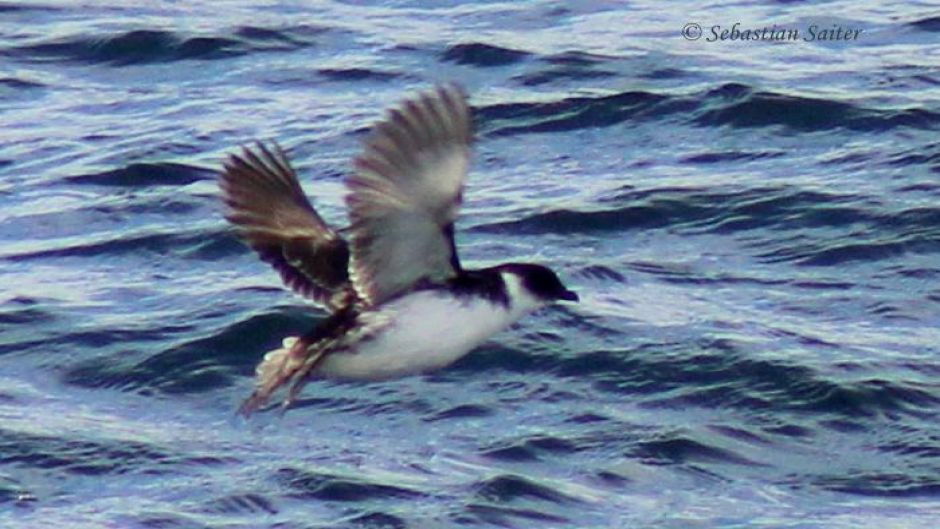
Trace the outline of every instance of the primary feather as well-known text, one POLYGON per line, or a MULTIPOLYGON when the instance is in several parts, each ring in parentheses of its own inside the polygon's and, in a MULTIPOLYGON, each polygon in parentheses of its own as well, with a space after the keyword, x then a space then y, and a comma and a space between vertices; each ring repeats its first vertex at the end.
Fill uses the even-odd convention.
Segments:
POLYGON ((225 163, 220 182, 224 200, 228 208, 226 218, 238 228, 239 235, 266 262, 270 263, 280 275, 285 284, 298 293, 334 310, 348 303, 351 292, 348 275, 349 250, 346 242, 319 216, 302 191, 295 173, 283 151, 276 144, 272 150, 260 143, 253 149, 245 148, 241 154, 232 155, 225 163))
POLYGON ((458 215, 464 182, 469 167, 470 151, 473 135, 471 115, 464 92, 453 84, 421 94, 389 112, 384 120, 376 125, 371 136, 366 140, 363 153, 355 160, 355 171, 346 181, 349 192, 346 200, 351 221, 350 234, 351 253, 350 278, 360 299, 368 306, 375 306, 424 280, 440 282, 456 275, 460 267, 453 240, 453 224, 458 215))

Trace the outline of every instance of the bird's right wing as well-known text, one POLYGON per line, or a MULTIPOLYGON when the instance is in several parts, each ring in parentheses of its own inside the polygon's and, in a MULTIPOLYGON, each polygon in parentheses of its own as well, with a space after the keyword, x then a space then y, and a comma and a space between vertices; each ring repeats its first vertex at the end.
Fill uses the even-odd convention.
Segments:
POLYGON ((239 235, 266 262, 270 263, 280 275, 285 284, 298 293, 334 310, 349 303, 345 296, 351 295, 348 274, 349 251, 346 241, 327 225, 310 204, 299 185, 296 174, 283 151, 275 144, 272 150, 260 143, 254 149, 246 148, 239 154, 231 155, 225 163, 220 182, 224 200, 228 208, 225 218, 238 228, 239 235))
POLYGON ((351 223, 349 232, 351 248, 350 278, 359 298, 368 306, 375 306, 423 280, 442 281, 454 276, 461 270, 453 238, 454 225, 462 199, 462 190, 469 165, 470 149, 473 138, 472 116, 464 92, 456 85, 444 85, 409 100, 388 112, 386 118, 377 124, 364 146, 364 151, 355 161, 355 173, 345 180, 350 193, 346 197, 351 223))

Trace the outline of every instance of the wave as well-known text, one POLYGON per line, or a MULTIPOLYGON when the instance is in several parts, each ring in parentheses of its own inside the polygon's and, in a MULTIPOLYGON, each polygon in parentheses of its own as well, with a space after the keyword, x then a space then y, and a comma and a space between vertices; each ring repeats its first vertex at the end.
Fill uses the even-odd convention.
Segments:
MULTIPOLYGON (((668 120, 674 119, 701 126, 746 128, 778 126, 801 132, 811 132, 844 129, 871 132, 882 132, 897 128, 909 128, 931 130, 940 127, 940 113, 917 107, 894 109, 869 108, 855 103, 758 90, 742 84, 730 83, 696 94, 689 95, 643 91, 630 91, 601 96, 575 96, 547 102, 498 104, 479 107, 481 128, 490 135, 501 136, 529 133, 552 132, 611 126, 629 121, 668 120)), ((539 82, 540 77, 557 75, 557 69, 542 72, 527 74, 520 79, 524 82, 539 82)), ((593 70, 585 73, 588 78, 607 75, 593 70)), ((576 77, 575 71, 569 70, 562 75, 576 77)))
MULTIPOLYGON (((157 349, 145 358, 134 361, 122 349, 113 355, 100 355, 93 359, 70 367, 65 373, 64 381, 75 386, 91 388, 117 388, 130 391, 157 391, 170 394, 189 393, 200 393, 229 386, 252 375, 254 367, 264 352, 273 348, 285 336, 306 332, 315 322, 301 307, 290 309, 257 314, 231 324, 206 336, 191 339, 157 349)), ((139 336, 123 337, 118 329, 102 329, 83 332, 97 343, 91 344, 78 333, 70 333, 62 338, 63 343, 77 343, 98 346, 149 341, 139 336)), ((177 328, 155 328, 148 331, 150 338, 159 338, 162 343, 181 331, 177 328)))
POLYGON ((922 472, 907 468, 903 473, 886 473, 855 471, 842 475, 827 475, 811 477, 808 481, 819 487, 833 491, 866 496, 913 498, 918 497, 925 497, 936 498, 940 493, 940 482, 935 473, 922 472))
POLYGON ((225 229, 221 227, 214 230, 197 229, 185 232, 173 231, 145 231, 137 233, 110 233, 103 235, 81 237, 74 242, 64 242, 60 240, 41 244, 42 248, 5 255, 3 258, 14 262, 20 262, 46 258, 114 256, 130 254, 144 255, 149 254, 167 255, 172 254, 187 258, 216 260, 220 258, 238 254, 243 248, 236 238, 225 229))
POLYGON ((615 57, 606 56, 578 51, 569 51, 538 58, 539 62, 548 66, 538 68, 534 71, 515 76, 512 80, 526 86, 538 86, 555 82, 568 80, 575 81, 586 81, 614 77, 619 74, 614 70, 600 68, 604 65, 617 61, 615 57))
POLYGON ((561 80, 571 80, 582 81, 592 79, 599 79, 613 77, 617 75, 615 72, 605 70, 587 69, 579 67, 560 67, 549 70, 515 76, 511 79, 525 86, 537 86, 557 82, 561 80))
MULTIPOLYGON (((895 153, 887 162, 888 165, 895 167, 905 167, 913 165, 924 165, 928 167, 931 172, 940 173, 940 143, 933 143, 920 146, 915 150, 906 150, 895 153)), ((940 187, 930 182, 923 182, 899 190, 924 190, 931 191, 940 187)))
POLYGON ((745 128, 777 125, 802 132, 821 131, 841 128, 860 131, 882 132, 899 127, 930 129, 940 126, 940 114, 916 107, 889 110, 868 108, 853 103, 756 90, 741 84, 726 84, 704 95, 704 104, 698 110, 694 123, 711 126, 723 125, 745 128))
POLYGON ((9 77, 5 78, 0 78, 0 87, 4 87, 15 90, 26 90, 38 88, 43 88, 48 86, 42 83, 9 77))
POLYGON ((481 43, 474 42, 457 44, 449 47, 441 53, 441 60, 463 65, 470 65, 480 67, 492 67, 513 64, 524 60, 530 56, 528 52, 481 43))
POLYGON ((631 451, 631 456, 638 458, 648 464, 681 464, 705 462, 709 463, 754 466, 765 466, 728 450, 709 445, 696 440, 681 436, 670 436, 666 438, 639 442, 631 451))
POLYGON ((408 76, 404 73, 363 68, 324 68, 316 70, 317 74, 330 80, 339 81, 388 81, 408 76))
MULTIPOLYGON (((55 319, 54 312, 45 307, 39 299, 21 296, 13 298, 0 305, 0 324, 8 325, 48 323, 55 319)), ((1 330, 0 334, 4 334, 1 330)))
POLYGON ((3 53, 22 60, 43 61, 57 61, 112 64, 117 66, 158 63, 186 60, 210 60, 230 58, 256 52, 291 51, 314 45, 311 35, 322 33, 322 29, 303 26, 278 30, 249 26, 237 28, 228 36, 184 36, 168 30, 135 30, 102 37, 72 37, 7 48, 3 53))
POLYGON ((282 468, 276 472, 276 478, 292 497, 314 499, 324 501, 356 502, 392 498, 399 498, 417 500, 425 496, 424 492, 404 487, 367 480, 361 477, 348 476, 316 472, 304 469, 282 468))
POLYGON ((162 185, 178 186, 187 185, 204 180, 211 180, 217 178, 217 171, 183 164, 168 163, 134 163, 122 168, 103 172, 70 176, 63 179, 67 182, 79 184, 89 184, 103 186, 128 187, 144 187, 162 185))
POLYGON ((913 27, 919 30, 930 32, 940 32, 940 16, 933 17, 928 17, 908 23, 913 27))
POLYGON ((534 213, 515 220, 474 226, 473 231, 504 233, 510 232, 526 234, 559 233, 565 234, 595 231, 613 231, 667 227, 675 229, 690 229, 718 233, 731 233, 762 228, 841 226, 862 222, 872 222, 878 216, 867 209, 850 205, 861 200, 856 196, 803 190, 792 186, 781 186, 735 190, 720 188, 675 187, 638 190, 627 188, 599 202, 614 206, 586 211, 582 210, 560 209, 534 213))
POLYGON ((856 261, 877 261, 908 253, 930 254, 940 252, 940 207, 916 207, 899 210, 873 209, 869 201, 862 196, 805 190, 791 186, 743 189, 739 191, 716 188, 664 188, 641 190, 627 189, 599 202, 611 206, 585 210, 559 209, 529 214, 518 219, 475 226, 472 231, 488 233, 535 234, 578 234, 664 228, 680 232, 730 234, 763 230, 767 234, 760 240, 750 239, 748 244, 758 250, 755 256, 766 262, 791 262, 806 266, 831 266, 856 261), (797 234, 796 238, 782 236, 788 232, 797 234))
POLYGON ((482 130, 492 136, 508 136, 518 134, 542 132, 556 132, 591 127, 605 127, 646 116, 661 104, 669 100, 669 96, 640 91, 634 91, 599 97, 573 97, 549 102, 496 104, 477 108, 482 130))
POLYGON ((498 371, 551 374, 564 378, 591 381, 593 387, 601 391, 641 397, 644 407, 695 407, 740 409, 752 413, 782 412, 803 413, 852 421, 890 414, 917 415, 930 412, 940 403, 940 398, 927 390, 908 383, 885 380, 875 377, 866 380, 843 382, 829 380, 810 368, 776 360, 756 358, 741 351, 728 340, 712 340, 701 344, 703 351, 699 353, 671 352, 672 344, 641 346, 633 350, 607 349, 580 352, 575 356, 564 356, 557 353, 533 355, 512 348, 489 346, 463 359, 452 368, 462 372, 498 371))
POLYGON ((477 494, 480 498, 501 503, 507 503, 517 499, 533 499, 545 501, 557 504, 564 504, 577 503, 578 499, 562 492, 544 483, 537 482, 515 474, 500 474, 485 480, 480 485, 477 494))
POLYGON ((578 66, 582 67, 598 65, 609 63, 618 60, 616 56, 605 55, 577 50, 570 50, 560 53, 547 55, 539 59, 543 62, 554 65, 578 66))
POLYGON ((157 475, 176 472, 172 467, 184 468, 191 465, 210 466, 225 463, 224 459, 213 457, 192 457, 164 450, 145 443, 127 440, 114 441, 106 440, 87 440, 37 435, 0 428, 0 464, 29 468, 45 471, 56 469, 68 474, 84 476, 123 475, 130 471, 146 475, 157 475))
POLYGON ((498 460, 520 462, 540 460, 543 456, 564 456, 579 451, 577 444, 568 440, 548 434, 540 434, 509 441, 502 441, 481 451, 482 456, 498 460))
POLYGON ((59 10, 63 9, 52 5, 31 4, 23 3, 14 3, 2 2, 0 5, 0 13, 8 13, 32 11, 51 12, 61 11, 59 10))

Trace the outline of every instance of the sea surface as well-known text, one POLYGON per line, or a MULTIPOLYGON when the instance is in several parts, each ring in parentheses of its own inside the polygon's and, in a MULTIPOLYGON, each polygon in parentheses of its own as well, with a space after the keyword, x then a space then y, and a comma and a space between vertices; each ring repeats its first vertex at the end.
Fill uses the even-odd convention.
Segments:
POLYGON ((934 528, 940 519, 940 12, 936 2, 559 1, 279 1, 0 1, 0 528, 267 528, 934 528), (381 383, 312 382, 294 409, 243 420, 234 411, 251 390, 254 364, 286 335, 305 331, 326 314, 280 286, 277 275, 240 243, 222 218, 216 175, 226 155, 257 139, 276 140, 288 150, 313 201, 331 223, 345 225, 343 180, 369 126, 402 97, 444 81, 460 82, 470 94, 480 132, 457 239, 465 265, 486 266, 505 261, 534 261, 552 266, 583 300, 532 315, 442 372, 381 383), (807 40, 811 26, 853 34, 858 38, 838 41, 807 40), (734 30, 754 35, 796 29, 799 39, 733 38, 734 30))

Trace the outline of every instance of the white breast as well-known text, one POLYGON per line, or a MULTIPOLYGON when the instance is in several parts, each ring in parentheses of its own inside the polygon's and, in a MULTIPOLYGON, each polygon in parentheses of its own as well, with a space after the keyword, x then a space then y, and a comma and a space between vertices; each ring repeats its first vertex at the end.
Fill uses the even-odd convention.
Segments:
POLYGON ((420 291, 391 302, 375 313, 362 315, 372 321, 387 321, 375 336, 354 345, 352 351, 338 351, 328 355, 317 369, 318 375, 330 378, 355 379, 382 379, 410 375, 446 366, 463 356, 488 338, 540 305, 524 296, 519 296, 518 285, 507 282, 511 302, 509 308, 480 297, 456 297, 445 291, 420 291))

